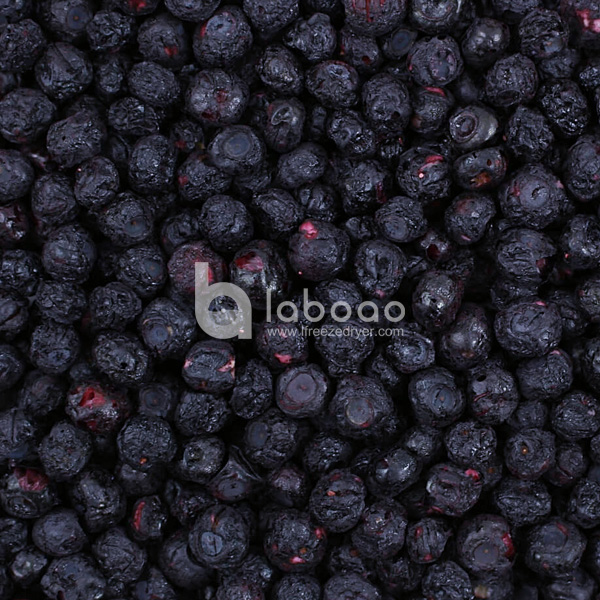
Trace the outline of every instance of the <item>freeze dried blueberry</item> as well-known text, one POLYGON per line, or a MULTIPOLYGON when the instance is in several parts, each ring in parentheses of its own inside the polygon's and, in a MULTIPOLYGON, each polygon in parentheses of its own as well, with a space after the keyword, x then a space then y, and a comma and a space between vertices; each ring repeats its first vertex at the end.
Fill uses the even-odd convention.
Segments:
POLYGON ((497 340, 501 347, 515 357, 524 358, 531 358, 544 355, 559 343, 562 331, 560 316, 554 305, 550 305, 540 300, 519 300, 512 303, 505 309, 499 311, 495 317, 494 328, 497 340))
POLYGON ((195 559, 203 565, 217 569, 223 569, 239 566, 248 551, 250 535, 250 529, 243 515, 234 507, 219 505, 214 505, 201 514, 191 530, 189 536, 189 547, 195 559))
POLYGON ((581 135, 584 131, 589 119, 589 111, 586 98, 575 82, 564 79, 544 83, 539 92, 539 104, 542 111, 559 136, 569 138, 581 135))
POLYGON ((184 446, 181 458, 178 462, 177 469, 183 478, 187 480, 199 483, 203 483, 218 473, 225 462, 226 450, 224 442, 216 436, 205 436, 193 438, 184 446))
POLYGON ((401 196, 397 196, 389 199, 375 214, 375 220, 383 236, 390 241, 396 243, 405 243, 413 241, 425 233, 426 227, 426 220, 424 216, 422 204, 418 201, 408 197, 401 196))
POLYGON ((600 493, 600 483, 596 481, 588 479, 581 479, 572 490, 570 495, 567 509, 569 520, 573 522, 580 527, 586 529, 590 529, 596 527, 600 524, 600 514, 598 510, 599 505, 598 501, 600 493))
POLYGON ((196 390, 200 390, 209 394, 219 394, 230 390, 235 382, 235 356, 233 348, 230 344, 220 341, 203 341, 195 344, 187 353, 182 370, 182 377, 190 387, 196 390))
POLYGON ((477 502, 481 493, 483 484, 480 472, 473 469, 464 469, 448 463, 439 463, 430 469, 425 486, 431 507, 429 512, 438 513, 452 517, 461 516, 473 507, 477 502))
POLYGON ((504 451, 505 464, 511 473, 516 477, 523 480, 535 480, 554 465, 555 457, 555 437, 553 433, 535 428, 515 432, 507 438, 504 451))
POLYGON ((236 75, 227 73, 219 69, 201 71, 191 82, 186 94, 186 109, 192 116, 205 123, 224 124, 234 123, 238 121, 246 108, 249 96, 249 90, 246 83, 236 75))
POLYGON ((373 155, 375 152, 375 134, 369 127, 359 114, 354 111, 335 111, 330 117, 326 126, 326 132, 327 136, 336 146, 341 154, 350 157, 364 157, 373 155))
MULTIPOLYGON (((329 316, 320 326, 316 335, 315 345, 316 349, 325 361, 325 365, 329 374, 335 377, 342 375, 359 372, 363 363, 374 349, 375 344, 373 331, 367 322, 357 318, 351 318, 344 321, 335 320, 329 316)), ((336 305, 334 312, 338 313, 336 305)))
POLYGON ((18 150, 0 150, 0 181, 1 185, 0 198, 0 203, 4 205, 27 194, 33 184, 34 178, 33 168, 29 162, 18 150))
POLYGON ((0 206, 0 244, 1 242, 6 250, 26 240, 30 234, 31 226, 30 219, 22 202, 18 201, 4 206, 0 206))
POLYGON ((289 240, 289 259, 291 267, 303 278, 312 281, 320 281, 334 276, 344 267, 348 257, 349 241, 347 234, 329 223, 315 220, 307 220, 300 225, 297 232, 289 240))
MULTIPOLYGON (((122 135, 130 137, 136 137, 158 133, 162 119, 155 109, 132 97, 126 97, 117 100, 110 105, 107 116, 108 124, 112 130, 122 135)), ((126 154, 121 158, 121 163, 127 162, 131 153, 131 145, 129 144, 124 148, 118 148, 117 144, 124 144, 124 141, 109 140, 108 144, 117 146, 107 152, 112 161, 116 163, 122 170, 126 170, 127 165, 119 163, 115 155, 119 152, 126 154)))
POLYGON ((263 143, 249 126, 241 125, 236 125, 223 128, 213 139, 207 148, 209 156, 216 167, 232 175, 246 175, 258 168, 264 160, 265 148, 263 143))
POLYGON ((406 533, 406 542, 407 552, 411 561, 417 565, 424 564, 428 564, 437 561, 442 555, 448 542, 452 535, 451 529, 445 521, 439 518, 426 517, 409 526, 406 533))
POLYGON ((133 28, 133 19, 116 11, 104 10, 100 10, 94 14, 92 18, 84 25, 89 45, 92 50, 97 52, 106 51, 116 51, 131 41, 133 28))
MULTIPOLYGON (((139 28, 137 38, 139 50, 145 59, 156 62, 168 68, 176 70, 184 65, 188 58, 189 52, 189 40, 183 23, 168 13, 161 14, 145 19, 139 28)), ((139 0, 135 0, 135 4, 139 4, 139 0)), ((142 0, 145 5, 146 0, 142 0)))
POLYGON ((297 147, 300 143, 302 138, 305 122, 306 112, 304 105, 296 98, 283 98, 272 101, 267 107, 267 119, 264 132, 265 141, 268 147, 276 152, 285 153, 290 151, 297 147))
POLYGON ((386 202, 391 188, 391 173, 375 160, 366 160, 364 161, 349 161, 337 183, 341 196, 344 212, 348 215, 363 214, 386 202))
POLYGON ((388 73, 379 73, 371 78, 363 85, 362 92, 363 111, 367 120, 376 131, 383 134, 401 134, 407 125, 412 112, 409 93, 405 83, 388 73))
POLYGON ((465 398, 463 392, 459 389, 451 372, 441 367, 429 367, 414 374, 410 379, 408 393, 415 417, 420 424, 441 427, 446 426, 457 420, 465 409, 465 398))
POLYGON ((508 164, 507 159, 501 147, 493 147, 476 150, 458 157, 454 162, 453 166, 455 179, 457 184, 464 189, 475 191, 483 191, 496 188, 502 181, 506 175, 508 164))
POLYGON ((142 304, 140 299, 130 287, 120 282, 110 282, 105 286, 97 287, 91 292, 88 300, 89 304, 90 322, 93 327, 100 329, 108 328, 122 330, 138 316, 142 309, 142 304))
POLYGON ((206 67, 225 67, 233 65, 245 55, 252 48, 253 35, 249 24, 242 10, 238 6, 229 5, 218 8, 205 22, 198 25, 194 34, 193 43, 194 54, 199 63, 206 67))
POLYGON ((550 515, 552 502, 550 494, 545 484, 540 481, 523 481, 510 477, 503 479, 493 493, 493 502, 501 514, 514 526, 518 527, 537 523, 550 515))
POLYGON ((536 164, 523 167, 502 185, 499 191, 499 200, 501 209, 505 217, 515 225, 538 229, 542 229, 556 222, 559 217, 566 202, 566 196, 562 182, 548 169, 536 164))
POLYGON ((177 172, 177 181, 180 195, 186 201, 200 204, 212 196, 226 192, 232 181, 232 177, 228 174, 220 170, 208 161, 208 155, 198 152, 192 152, 189 156, 179 168, 177 172))
POLYGON ((406 271, 406 258, 401 250, 389 242, 377 240, 366 241, 358 247, 354 260, 354 271, 360 287, 365 295, 383 300, 388 298, 397 292, 400 287, 403 277, 406 271))
POLYGON ((131 94, 147 104, 159 108, 165 108, 174 104, 178 99, 180 91, 178 82, 175 76, 171 71, 164 67, 155 63, 149 62, 141 62, 134 65, 128 74, 128 85, 131 94))
POLYGON ((196 322, 191 312, 167 298, 157 298, 148 305, 141 315, 138 327, 144 344, 161 359, 170 358, 178 358, 182 356, 196 338, 196 322))
POLYGON ((510 40, 510 30, 506 23, 487 17, 480 17, 474 19, 466 31, 461 44, 462 54, 467 65, 477 69, 483 69, 489 67, 495 63, 501 56, 508 47, 510 40))
POLYGON ((353 528, 359 521, 365 506, 366 490, 361 479, 347 470, 334 470, 319 479, 310 496, 309 507, 312 517, 328 531, 335 533, 346 532, 353 528))
POLYGON ((427 86, 429 87, 420 87, 413 89, 412 95, 413 115, 410 122, 410 126, 412 130, 426 138, 431 138, 436 136, 446 127, 449 114, 454 104, 454 98, 452 94, 440 88, 427 86))
POLYGON ((84 426, 93 433, 114 433, 131 412, 131 406, 127 395, 124 391, 94 382, 90 382, 83 384, 77 384, 72 387, 67 396, 65 412, 79 426, 84 426))
POLYGON ((139 498, 134 505, 129 520, 129 525, 134 539, 140 542, 156 542, 162 539, 168 516, 166 507, 158 495, 139 498))
POLYGON ((505 128, 506 145, 519 160, 530 162, 540 161, 550 150, 554 141, 554 136, 546 118, 536 109, 525 106, 519 105, 509 119, 505 128))
POLYGON ((56 106, 39 90, 24 88, 19 88, 5 95, 0 102, 0 132, 7 141, 20 144, 33 142, 43 134, 54 120, 56 112, 56 106))
POLYGON ((571 359, 565 351, 559 349, 555 349, 545 356, 520 362, 517 368, 517 375, 521 392, 525 397, 531 400, 547 400, 557 398, 570 389, 573 381, 573 368, 571 359))
POLYGON ((117 277, 119 281, 131 287, 136 294, 144 299, 152 297, 163 287, 167 279, 167 267, 163 256, 158 247, 154 246, 137 246, 123 252, 118 259, 117 277))
POLYGON ((537 574, 544 576, 559 577, 567 574, 578 566, 585 548, 585 539, 577 526, 555 517, 550 519, 544 524, 533 527, 527 534, 524 559, 528 567, 537 574))
POLYGON ((273 600, 284 600, 288 598, 295 598, 298 600, 318 600, 321 596, 321 588, 317 579, 309 575, 292 573, 288 575, 284 575, 276 584, 273 591, 273 600))
POLYGON ((329 380, 316 364, 309 364, 304 366, 292 367, 279 376, 276 383, 275 396, 276 403, 282 412, 288 416, 295 418, 300 418, 316 416, 322 411, 329 394, 329 380))
POLYGON ((237 250, 252 239, 254 232, 254 226, 252 218, 245 205, 229 196, 217 195, 206 200, 199 216, 198 226, 214 248, 219 252, 232 252, 237 250))
POLYGON ((411 76, 418 85, 436 87, 447 85, 459 76, 464 68, 460 49, 454 38, 447 36, 443 37, 424 38, 418 41, 411 47, 407 57, 407 67, 411 76))
POLYGON ((280 157, 277 166, 277 181, 284 189, 293 189, 312 182, 318 179, 324 174, 327 167, 327 155, 324 149, 320 145, 310 142, 306 142, 280 157))
POLYGON ((79 355, 80 349, 80 339, 74 328, 47 320, 40 323, 32 333, 29 354, 30 359, 35 366, 44 372, 50 374, 58 374, 63 373, 71 367, 79 355))
POLYGON ((400 155, 396 176, 401 191, 409 197, 418 199, 425 204, 443 199, 448 196, 450 189, 450 166, 444 156, 436 152, 433 148, 421 147, 413 147, 400 155))
POLYGON ((570 268, 577 269, 590 269, 594 268, 600 264, 600 223, 597 218, 591 215, 577 214, 570 219, 565 226, 560 239, 560 247, 563 252, 563 258, 565 262, 570 268))
POLYGON ((348 437, 357 438, 374 437, 381 433, 394 412, 393 404, 389 395, 378 381, 364 376, 350 375, 339 381, 336 392, 329 405, 329 411, 340 434, 348 437))
POLYGON ((52 157, 59 165, 68 168, 91 158, 100 152, 102 142, 105 136, 105 129, 103 123, 96 114, 86 110, 81 110, 61 121, 57 121, 49 128, 46 142, 48 151, 52 157))
POLYGON ((64 509, 57 509, 39 518, 32 526, 32 538, 35 545, 46 554, 55 557, 67 556, 81 551, 88 540, 78 521, 75 511, 64 509))
POLYGON ((86 554, 81 553, 71 556, 54 559, 50 564, 41 581, 41 587, 46 597, 62 597, 66 600, 82 600, 86 598, 92 600, 99 600, 103 597, 106 586, 106 580, 95 567, 93 561, 86 554))
POLYGON ((27 324, 29 319, 28 302, 19 294, 11 289, 0 288, 0 333, 4 339, 10 340, 23 331, 27 324))
POLYGON ((89 435, 86 431, 78 429, 68 422, 58 422, 52 428, 47 436, 43 438, 38 449, 38 453, 46 474, 54 480, 59 481, 69 480, 76 476, 86 465, 91 458, 92 450, 92 443, 89 435))
POLYGON ((122 490, 110 473, 99 468, 93 468, 84 471, 77 476, 69 491, 71 502, 76 511, 81 515, 88 531, 94 533, 105 530, 121 521, 125 513, 125 500, 122 490))
POLYGON ((421 31, 431 34, 449 32, 457 24, 459 19, 462 15, 463 6, 459 0, 416 0, 410 4, 408 16, 411 24, 421 31))
POLYGON ((430 567, 423 577, 422 586, 423 591, 426 597, 431 598, 443 597, 449 600, 471 600, 473 597, 473 590, 472 585, 467 574, 459 565, 452 561, 448 560, 436 564, 430 567))
POLYGON ((498 576, 511 571, 515 553, 515 549, 508 524, 503 518, 493 515, 483 514, 463 523, 457 533, 456 541, 457 549, 457 556, 462 566, 475 576, 498 576))
POLYGON ((144 193, 158 193, 166 190, 173 180, 175 169, 176 152, 166 137, 159 135, 153 135, 141 139, 135 144, 130 158, 129 171, 129 182, 135 190, 144 193))
POLYGON ((28 17, 17 22, 6 24, 0 33, 0 70, 17 73, 21 73, 31 70, 46 46, 46 39, 42 30, 38 24, 28 17))
POLYGON ((327 541, 326 533, 324 529, 311 523, 310 518, 307 514, 292 510, 286 510, 277 515, 265 533, 263 544, 265 553, 272 564, 286 572, 301 572, 310 570, 319 564, 324 557, 327 541))
POLYGON ((224 398, 220 396, 215 396, 198 392, 192 392, 187 390, 182 393, 175 411, 174 422, 176 428, 185 435, 196 435, 199 433, 214 433, 221 430, 229 418, 231 411, 224 398))
POLYGON ((298 448, 299 438, 299 428, 295 421, 285 416, 276 409, 271 409, 247 423, 244 432, 244 449, 246 454, 251 461, 265 468, 273 468, 282 464, 291 458, 298 448))
POLYGON ((12 579, 16 584, 24 588, 28 588, 34 584, 38 583, 48 563, 48 558, 40 551, 33 547, 27 547, 16 553, 10 565, 9 572, 12 579))
POLYGON ((245 419, 251 419, 265 411, 270 406, 273 396, 273 385, 272 376, 266 364, 259 360, 252 359, 243 365, 237 374, 230 400, 230 405, 234 413, 238 416, 245 419))
POLYGON ((138 386, 149 378, 152 370, 152 361, 149 354, 137 337, 131 334, 106 331, 98 335, 92 347, 92 358, 98 370, 107 376, 117 385, 138 386))
POLYGON ((49 511, 59 503, 55 487, 51 484, 48 477, 41 470, 30 468, 14 468, 3 477, 0 486, 0 505, 7 514, 18 519, 36 519, 49 511))
POLYGON ((500 234, 497 241, 495 251, 495 260, 499 273, 509 279, 525 284, 533 284, 538 285, 543 282, 547 275, 553 258, 556 252, 556 248, 549 237, 534 230, 523 228, 510 228, 500 234))
POLYGON ((551 413, 551 422, 553 430, 561 437, 569 441, 575 441, 590 438, 600 429, 600 406, 596 398, 584 392, 578 391, 573 391, 566 394, 553 405, 551 413))
POLYGON ((269 38, 273 37, 285 27, 293 22, 299 16, 299 8, 297 0, 287 0, 278 3, 271 0, 244 0, 242 7, 254 27, 262 38, 269 38))
POLYGON ((396 369, 402 373, 412 373, 418 370, 431 366, 435 360, 435 347, 432 339, 421 331, 416 324, 404 322, 398 329, 386 349, 387 355, 396 369))
POLYGON ((101 156, 97 156, 77 167, 75 178, 74 193, 77 200, 83 207, 90 209, 96 209, 108 204, 114 199, 119 188, 119 175, 117 170, 113 163, 107 158, 101 156))
POLYGON ((526 104, 533 100, 537 90, 538 82, 538 77, 535 65, 530 59, 520 54, 513 54, 504 58, 499 59, 486 74, 484 90, 487 98, 494 107, 507 108, 520 104, 526 104))
POLYGON ((139 415, 129 419, 118 434, 117 443, 120 459, 131 466, 142 471, 170 462, 174 457, 176 450, 176 443, 171 429, 168 423, 162 418, 145 415, 139 415))
POLYGON ((460 281, 446 272, 435 270, 429 270, 421 277, 413 293, 412 304, 413 313, 417 322, 430 331, 440 331, 447 328, 453 321, 460 306, 463 286, 460 281))
POLYGON ((405 508, 393 500, 375 502, 366 508, 357 527, 352 531, 351 539, 358 552, 365 557, 389 558, 397 554, 403 548, 407 523, 405 508))
POLYGON ((332 107, 340 107, 348 108, 354 105, 358 99, 359 77, 355 68, 345 62, 337 60, 328 60, 320 63, 310 69, 306 75, 306 86, 309 93, 325 106, 332 107))
POLYGON ((256 71, 263 84, 269 88, 277 94, 286 96, 290 95, 294 96, 298 95, 302 92, 304 85, 304 75, 299 61, 293 53, 293 52, 281 45, 270 45, 264 51, 256 65, 256 71))
POLYGON ((130 539, 120 527, 110 529, 98 536, 92 545, 92 552, 100 568, 107 578, 109 587, 117 591, 123 591, 125 586, 136 581, 141 576, 147 561, 146 552, 130 539))
POLYGON ((344 60, 356 69, 361 74, 373 74, 379 69, 383 61, 381 51, 377 42, 374 38, 356 31, 349 26, 344 26, 340 32, 340 38, 339 43, 344 60))

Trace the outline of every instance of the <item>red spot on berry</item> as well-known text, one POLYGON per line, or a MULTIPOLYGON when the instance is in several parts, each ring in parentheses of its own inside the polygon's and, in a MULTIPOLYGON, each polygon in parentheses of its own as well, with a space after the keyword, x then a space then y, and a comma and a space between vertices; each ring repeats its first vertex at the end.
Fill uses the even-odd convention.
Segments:
POLYGON ((509 533, 507 532, 502 536, 502 540, 506 548, 505 556, 508 558, 512 557, 515 553, 514 545, 511 537, 509 533))
POLYGON ((280 363, 285 364, 290 364, 292 361, 292 356, 288 354, 275 353, 274 356, 280 363))
POLYGON ((239 268, 251 272, 261 272, 264 268, 264 263, 261 257, 255 254, 253 251, 247 254, 238 258, 234 260, 235 265, 239 268))
POLYGON ((80 401, 79 404, 80 407, 92 409, 102 406, 106 403, 106 399, 104 395, 98 390, 97 390, 92 387, 88 387, 84 392, 80 401))
POLYGON ((480 477, 480 473, 477 470, 473 469, 467 469, 464 474, 470 477, 475 481, 479 481, 480 477))
POLYGON ((318 230, 311 221, 306 221, 300 225, 299 230, 308 239, 314 239, 318 234, 318 230))
POLYGON ((47 476, 38 470, 32 469, 15 469, 14 474, 16 475, 19 486, 23 491, 30 492, 35 492, 44 490, 47 486, 49 481, 47 476))
POLYGON ((132 522, 134 529, 139 530, 141 526, 141 522, 145 505, 145 501, 141 501, 136 508, 133 515, 132 522))
POLYGON ((178 55, 179 51, 178 47, 174 45, 172 46, 165 46, 164 49, 165 54, 171 58, 178 55))

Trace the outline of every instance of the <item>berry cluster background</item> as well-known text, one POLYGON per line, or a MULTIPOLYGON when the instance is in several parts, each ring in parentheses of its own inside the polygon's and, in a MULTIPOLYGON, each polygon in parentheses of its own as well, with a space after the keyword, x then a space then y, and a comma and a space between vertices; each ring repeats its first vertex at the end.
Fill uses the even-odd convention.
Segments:
MULTIPOLYGON (((600 591, 600 0, 196 0, 0 0, 0 600, 599 600, 600 591), (209 282, 232 282, 246 293, 252 305, 252 339, 213 340, 199 328, 194 311, 196 262, 208 263, 209 282), (393 301, 406 307, 405 319, 384 310, 393 301), (325 310, 320 318, 304 306, 305 297, 325 310), (346 305, 349 318, 341 324, 331 313, 346 305)), ((224 295, 210 305, 217 316, 236 306, 224 295)))

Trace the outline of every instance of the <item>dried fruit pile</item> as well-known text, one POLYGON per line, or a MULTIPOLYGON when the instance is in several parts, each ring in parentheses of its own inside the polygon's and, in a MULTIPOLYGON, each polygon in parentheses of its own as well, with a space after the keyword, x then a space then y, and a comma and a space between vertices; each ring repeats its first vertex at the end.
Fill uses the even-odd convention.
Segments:
MULTIPOLYGON (((600 573, 600 0, 243 0, 232 5, 215 0, 0 0, 0 600, 599 600, 600 573), (207 263, 205 286, 222 282, 239 286, 253 312, 240 339, 218 340, 201 330, 194 311, 196 263, 207 263)), ((225 327, 237 304, 224 294, 204 310, 225 327)))

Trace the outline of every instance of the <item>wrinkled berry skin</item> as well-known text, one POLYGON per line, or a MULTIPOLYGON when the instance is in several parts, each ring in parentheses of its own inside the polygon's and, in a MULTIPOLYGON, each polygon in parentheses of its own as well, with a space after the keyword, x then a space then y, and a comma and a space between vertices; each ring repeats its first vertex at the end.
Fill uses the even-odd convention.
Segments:
POLYGON ((349 26, 356 31, 373 37, 382 35, 387 33, 400 24, 404 19, 406 14, 407 2, 403 0, 386 1, 379 4, 371 4, 365 0, 362 3, 345 0, 344 5, 346 16, 346 20, 349 26))
POLYGON ((310 570, 320 563, 324 556, 327 542, 327 537, 324 529, 311 523, 310 516, 296 511, 285 511, 276 516, 271 526, 266 532, 263 544, 265 552, 271 563, 284 572, 302 572, 310 570))
POLYGON ((291 267, 300 276, 310 281, 320 281, 333 276, 343 268, 348 258, 349 242, 347 234, 326 222, 314 220, 308 220, 299 225, 297 233, 292 235, 289 241, 289 249, 288 256, 291 267))
POLYGON ((342 470, 335 470, 321 477, 312 491, 309 503, 309 507, 312 517, 328 531, 335 533, 348 531, 354 527, 359 521, 365 505, 364 502, 366 491, 362 480, 348 471, 342 470))
POLYGON ((567 573, 578 566, 585 548, 585 539, 575 524, 555 518, 551 518, 545 523, 531 529, 526 541, 525 554, 525 560, 528 567, 537 574, 544 576, 558 577, 567 573))
POLYGON ((189 534, 189 547, 193 557, 205 566, 222 569, 238 566, 246 555, 248 548, 250 533, 249 527, 243 515, 233 507, 214 505, 201 514, 189 534))
POLYGON ((526 104, 534 98, 538 84, 538 75, 532 60, 519 54, 515 54, 498 60, 486 75, 485 92, 488 99, 493 106, 500 108, 507 108, 521 103, 526 104))

